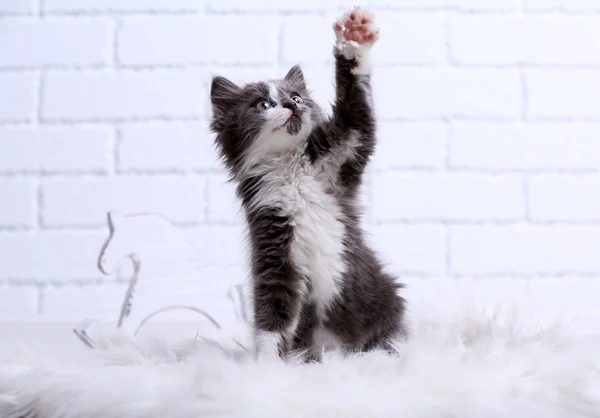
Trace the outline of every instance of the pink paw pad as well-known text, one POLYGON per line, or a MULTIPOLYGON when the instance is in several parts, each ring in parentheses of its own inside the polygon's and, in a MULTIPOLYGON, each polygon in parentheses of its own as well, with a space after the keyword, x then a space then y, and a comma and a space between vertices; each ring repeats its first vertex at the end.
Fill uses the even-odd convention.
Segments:
POLYGON ((379 29, 374 27, 374 15, 369 11, 356 7, 348 12, 340 19, 334 25, 335 30, 343 35, 343 39, 356 42, 362 44, 374 43, 380 36, 379 29))

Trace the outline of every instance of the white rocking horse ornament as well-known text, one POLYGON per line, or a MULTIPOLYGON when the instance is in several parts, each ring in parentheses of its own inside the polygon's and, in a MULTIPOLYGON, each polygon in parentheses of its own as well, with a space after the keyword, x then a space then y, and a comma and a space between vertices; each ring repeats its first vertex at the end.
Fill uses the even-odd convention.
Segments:
MULTIPOLYGON (((107 216, 109 235, 101 250, 97 266, 103 274, 112 275, 121 271, 123 264, 129 262, 133 269, 116 324, 116 328, 131 336, 135 336, 146 323, 154 316, 169 310, 184 310, 191 311, 205 318, 219 331, 221 326, 215 317, 198 306, 197 292, 189 291, 193 287, 198 288, 198 283, 203 280, 198 273, 200 267, 195 247, 186 240, 181 230, 177 229, 169 220, 159 215, 147 213, 123 214, 110 211, 107 216)), ((226 297, 234 304, 234 310, 237 321, 246 324, 247 320, 243 289, 241 283, 229 287, 226 297)), ((83 343, 91 347, 97 346, 92 334, 95 321, 85 319, 73 330, 83 343)))

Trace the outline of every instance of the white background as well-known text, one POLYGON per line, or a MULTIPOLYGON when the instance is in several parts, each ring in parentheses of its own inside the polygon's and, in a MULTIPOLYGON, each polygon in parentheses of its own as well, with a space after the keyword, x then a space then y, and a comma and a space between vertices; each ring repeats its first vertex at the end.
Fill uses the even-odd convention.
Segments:
MULTIPOLYGON (((199 281, 199 291, 215 276, 241 280, 245 262, 237 206, 213 150, 207 122, 210 113, 208 91, 212 74, 223 74, 239 82, 282 76, 293 63, 301 62, 317 98, 326 105, 332 94, 332 19, 349 5, 335 0, 0 0, 0 318, 115 315, 126 284, 100 274, 96 267, 97 254, 107 234, 104 215, 108 210, 159 212, 188 230, 200 247, 206 272, 199 281)), ((569 300, 572 305, 596 304, 600 271, 600 6, 599 0, 370 0, 370 6, 376 13, 383 37, 374 50, 374 86, 380 130, 379 147, 365 185, 366 221, 372 240, 394 273, 411 278, 456 277, 514 280, 530 291, 548 292, 551 304, 568 300, 571 286, 590 285, 590 301, 569 300)))

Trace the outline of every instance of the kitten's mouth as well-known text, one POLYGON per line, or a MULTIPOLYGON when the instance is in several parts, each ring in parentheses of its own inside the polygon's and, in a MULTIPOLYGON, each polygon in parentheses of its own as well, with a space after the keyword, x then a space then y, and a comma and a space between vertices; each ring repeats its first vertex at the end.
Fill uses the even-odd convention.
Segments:
POLYGON ((288 133, 292 135, 296 135, 300 131, 302 123, 301 118, 296 114, 292 114, 288 119, 285 124, 288 133))
POLYGON ((272 128, 272 132, 276 132, 287 126, 287 125, 291 123, 300 121, 300 120, 299 116, 293 113, 292 113, 284 123, 277 127, 273 129, 272 128))

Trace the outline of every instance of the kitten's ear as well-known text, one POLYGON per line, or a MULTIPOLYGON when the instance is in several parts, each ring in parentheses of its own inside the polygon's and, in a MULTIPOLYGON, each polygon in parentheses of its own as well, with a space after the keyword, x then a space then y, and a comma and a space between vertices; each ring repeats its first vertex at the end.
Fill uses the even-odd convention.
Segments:
POLYGON ((212 80, 210 96, 214 115, 215 118, 219 118, 226 114, 237 101, 237 97, 241 90, 237 85, 224 77, 220 76, 215 76, 212 80))
POLYGON ((303 73, 301 67, 298 65, 293 65, 290 69, 284 78, 284 80, 288 81, 292 83, 301 87, 302 89, 306 90, 306 85, 303 73))

